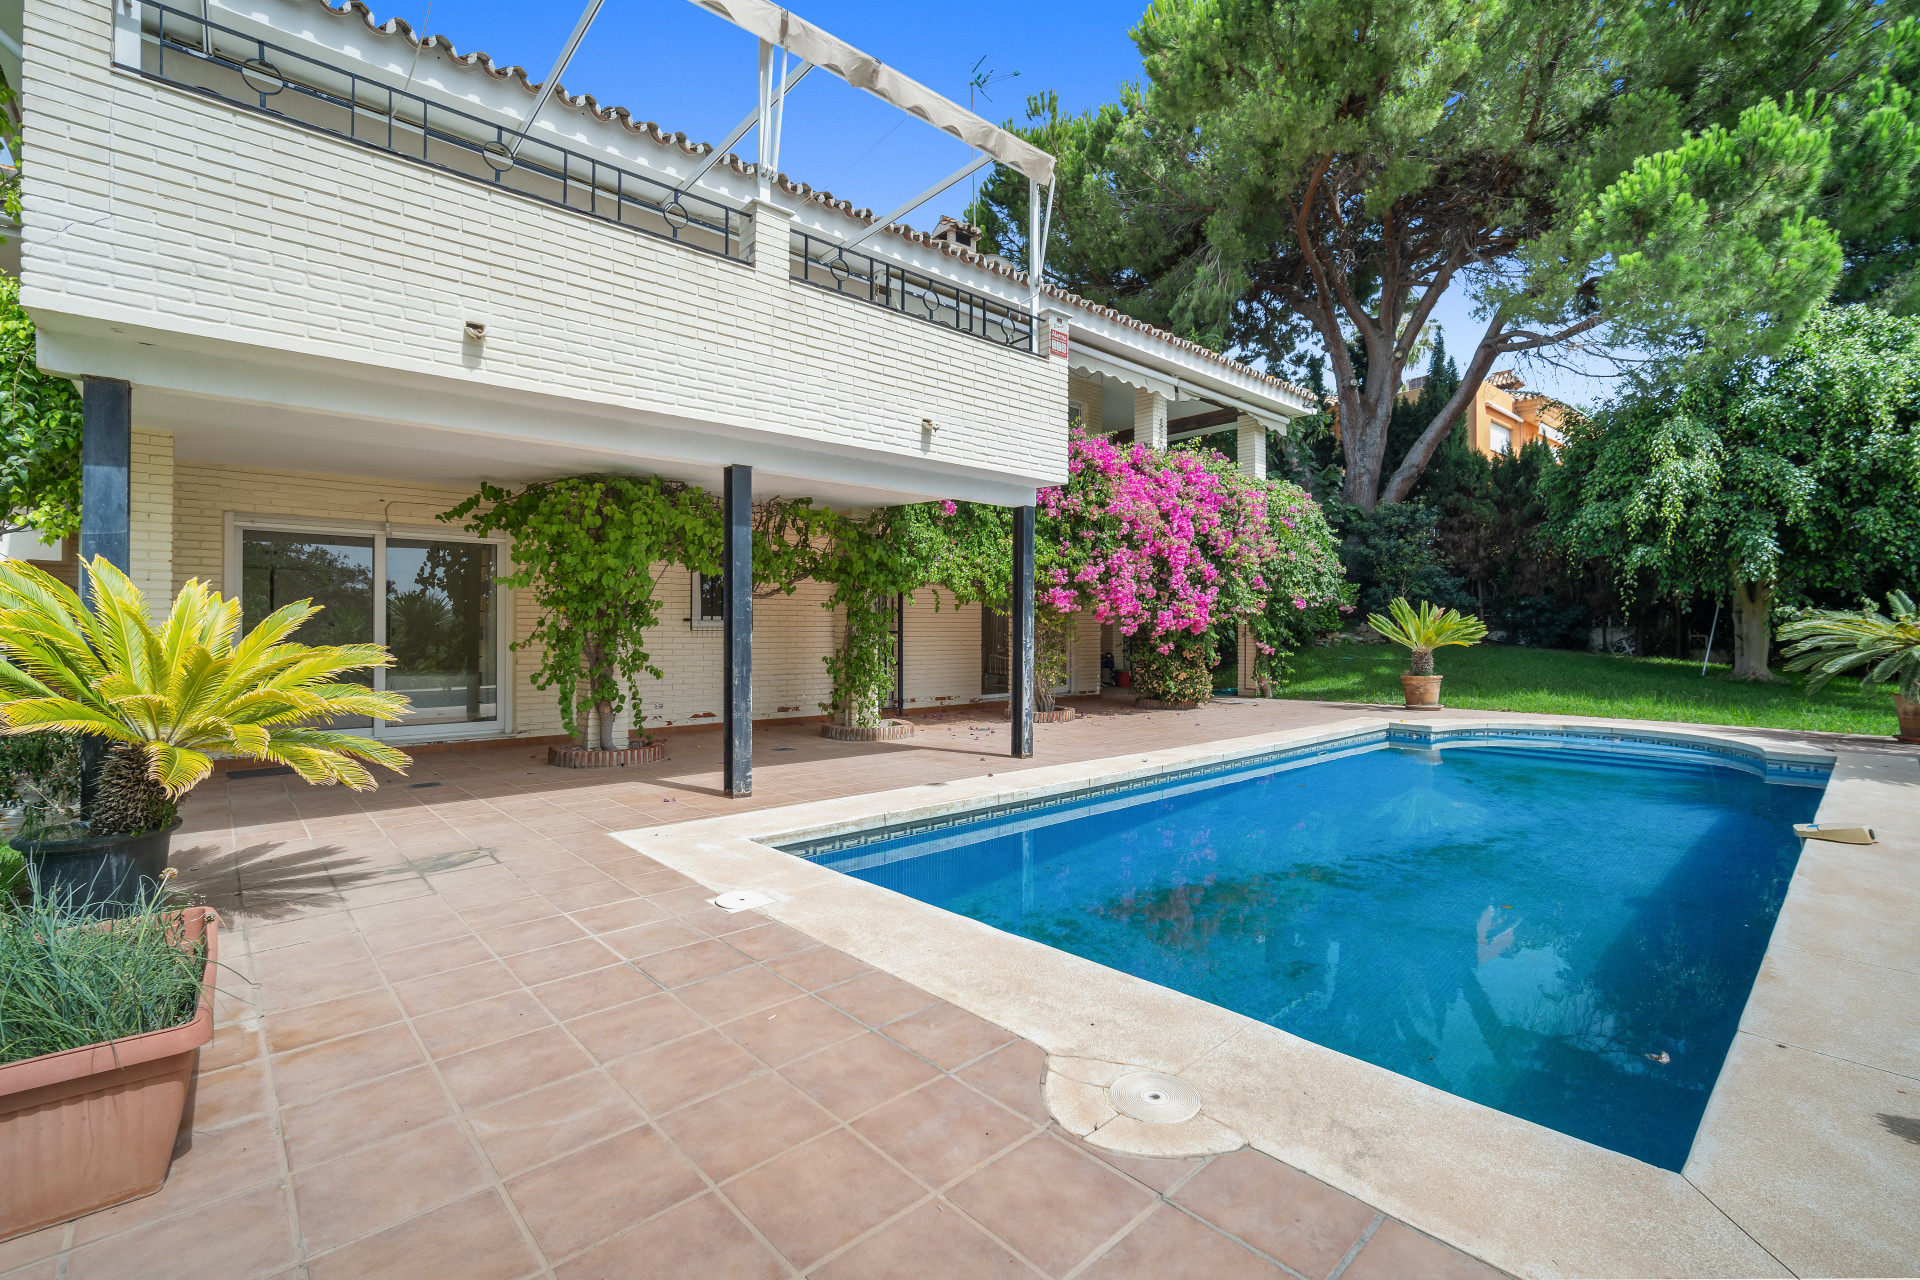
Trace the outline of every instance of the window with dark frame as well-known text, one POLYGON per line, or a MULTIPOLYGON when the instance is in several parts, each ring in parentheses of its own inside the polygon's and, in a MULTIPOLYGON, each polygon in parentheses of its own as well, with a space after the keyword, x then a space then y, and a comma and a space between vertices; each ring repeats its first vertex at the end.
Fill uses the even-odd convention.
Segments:
POLYGON ((690 625, 695 628, 719 628, 724 624, 725 586, 724 576, 693 573, 692 578, 692 596, 690 625))

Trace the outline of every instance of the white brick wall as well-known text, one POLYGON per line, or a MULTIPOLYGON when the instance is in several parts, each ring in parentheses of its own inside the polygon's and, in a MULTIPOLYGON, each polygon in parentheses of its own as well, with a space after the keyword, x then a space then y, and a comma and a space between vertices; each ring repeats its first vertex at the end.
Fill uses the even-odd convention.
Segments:
POLYGON ((562 396, 594 412, 636 413, 741 437, 811 443, 836 460, 870 458, 922 468, 929 496, 943 496, 942 477, 958 471, 1039 485, 1064 479, 1067 362, 1028 355, 641 234, 109 68, 111 6, 95 0, 29 0, 25 19, 27 127, 34 158, 25 186, 22 300, 50 332, 84 333, 111 347, 110 325, 139 324, 190 350, 233 342, 266 372, 278 360, 348 360, 374 376, 486 395, 562 396), (483 350, 461 337, 469 318, 489 326, 483 350), (939 428, 923 446, 922 419, 939 428))
POLYGON ((130 497, 130 577, 146 598, 149 616, 158 624, 167 617, 175 591, 173 568, 173 536, 175 465, 172 436, 162 432, 135 429, 131 435, 130 497))
MULTIPOLYGON (((228 513, 373 523, 393 522, 397 532, 432 534, 435 515, 469 496, 466 489, 343 476, 306 474, 190 461, 173 462, 170 438, 159 432, 135 431, 134 519, 134 575, 152 599, 165 598, 191 578, 225 587, 225 517, 228 513), (167 529, 167 537, 142 537, 142 529, 167 529), (168 483, 160 482, 159 459, 165 459, 168 483), (156 577, 162 565, 170 567, 170 577, 156 577)), ((824 661, 840 636, 840 617, 821 606, 830 590, 819 583, 803 583, 794 594, 755 601, 754 718, 816 716, 831 693, 824 661)), ((647 635, 647 649, 665 678, 642 682, 641 702, 647 724, 658 728, 718 722, 722 708, 721 632, 714 628, 690 628, 691 580, 685 569, 657 565, 660 624, 647 635)), ((981 656, 979 606, 956 609, 948 599, 936 610, 933 591, 924 589, 908 607, 906 641, 909 707, 971 702, 979 697, 981 656)), ((563 732, 554 695, 530 686, 538 654, 527 649, 513 654, 515 734, 546 735, 563 732)), ((514 638, 525 640, 539 615, 530 591, 513 592, 514 638)), ((1076 655, 1076 675, 1097 669, 1098 628, 1094 626, 1092 660, 1076 655)))

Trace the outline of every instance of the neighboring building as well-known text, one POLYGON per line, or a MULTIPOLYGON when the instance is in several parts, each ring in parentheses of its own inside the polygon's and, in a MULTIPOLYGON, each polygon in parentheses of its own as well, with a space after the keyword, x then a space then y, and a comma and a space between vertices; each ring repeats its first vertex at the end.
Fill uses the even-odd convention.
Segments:
MULTIPOLYGON (((90 500, 79 548, 120 557, 156 606, 192 577, 240 597, 249 623, 278 603, 313 595, 327 639, 382 641, 440 615, 432 659, 376 677, 415 696, 416 716, 367 730, 396 743, 557 735, 556 702, 527 683, 536 655, 510 648, 535 622, 530 597, 492 584, 510 565, 507 544, 470 538, 435 518, 488 480, 509 485, 596 471, 658 474, 719 491, 728 470, 762 496, 808 496, 846 509, 949 497, 1026 508, 1038 487, 1064 481, 1068 420, 1127 425, 1161 444, 1197 413, 1234 422, 1263 468, 1265 433, 1312 409, 1307 393, 982 257, 958 223, 931 236, 894 224, 777 174, 778 124, 752 164, 583 97, 557 93, 545 105, 524 72, 320 0, 255 0, 244 7, 27 0, 8 82, 22 85, 28 141, 21 301, 37 321, 41 365, 84 382, 91 494, 120 484, 125 518, 90 500)), ((669 571, 653 658, 667 674, 644 694, 649 725, 684 726, 746 716, 749 686, 731 681, 714 613, 726 594, 669 571)), ((816 586, 753 605, 752 719, 818 716, 838 627, 816 586)), ((925 595, 904 616, 904 705, 973 702, 1006 685, 979 609, 938 611, 925 595)), ((1100 630, 1089 621, 1073 656, 1072 690, 1098 688, 1100 630)))
POLYGON ((1566 407, 1541 393, 1522 393, 1523 381, 1511 371, 1496 371, 1480 385, 1466 416, 1469 443, 1476 450, 1490 457, 1502 453, 1515 453, 1535 439, 1543 439, 1556 454, 1564 441, 1563 426, 1566 407))

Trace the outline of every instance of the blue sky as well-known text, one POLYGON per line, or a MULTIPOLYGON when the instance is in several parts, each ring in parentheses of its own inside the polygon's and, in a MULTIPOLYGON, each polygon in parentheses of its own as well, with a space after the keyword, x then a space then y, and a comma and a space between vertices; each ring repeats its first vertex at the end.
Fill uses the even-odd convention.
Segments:
MULTIPOLYGON (((1023 116, 1026 96, 1051 88, 1067 113, 1114 100, 1121 84, 1139 79, 1142 63, 1127 33, 1142 11, 1141 0, 1106 3, 1096 0, 980 0, 960 8, 853 0, 802 0, 793 6, 800 15, 962 104, 976 65, 999 78, 974 108, 991 121, 1023 116)), ((755 104, 755 39, 685 0, 607 0, 562 83, 697 140, 718 142, 755 104)), ((815 73, 789 96, 780 167, 790 176, 883 213, 966 163, 966 145, 823 73, 815 73)), ((502 62, 524 65, 534 80, 544 77, 580 14, 572 0, 531 5, 497 0, 370 0, 378 20, 401 16, 418 29, 444 35, 463 53, 482 50, 502 62)), ((1523 363, 1517 366, 1529 384, 1578 404, 1607 395, 1607 382, 1523 363)), ((1465 293, 1455 287, 1437 308, 1436 319, 1458 361, 1480 334, 1465 293)), ((969 200, 965 183, 910 215, 913 225, 930 228, 942 213, 958 214, 969 200)), ((751 157, 752 135, 739 148, 751 157)))

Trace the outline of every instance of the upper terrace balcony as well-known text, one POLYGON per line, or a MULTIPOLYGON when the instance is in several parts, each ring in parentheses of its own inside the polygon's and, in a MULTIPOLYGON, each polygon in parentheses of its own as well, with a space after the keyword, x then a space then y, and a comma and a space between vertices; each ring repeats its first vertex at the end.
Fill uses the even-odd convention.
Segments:
MULTIPOLYGON (((368 147, 704 252, 745 262, 754 259, 753 174, 739 161, 631 121, 623 111, 602 111, 588 99, 560 103, 560 124, 529 128, 527 95, 508 77, 469 65, 460 90, 379 55, 383 44, 401 45, 405 37, 377 31, 372 45, 326 38, 344 19, 299 34, 299 16, 312 17, 313 6, 271 3, 251 13, 188 10, 149 0, 117 20, 114 65, 368 147)), ((827 224, 852 212, 842 201, 837 216, 809 218, 790 232, 787 266, 790 278, 1020 351, 1035 351, 1035 324, 1030 305, 1009 282, 993 293, 956 279, 848 248, 827 224)), ((783 181, 785 193, 812 194, 783 181)), ((467 60, 447 56, 448 71, 467 60)))

